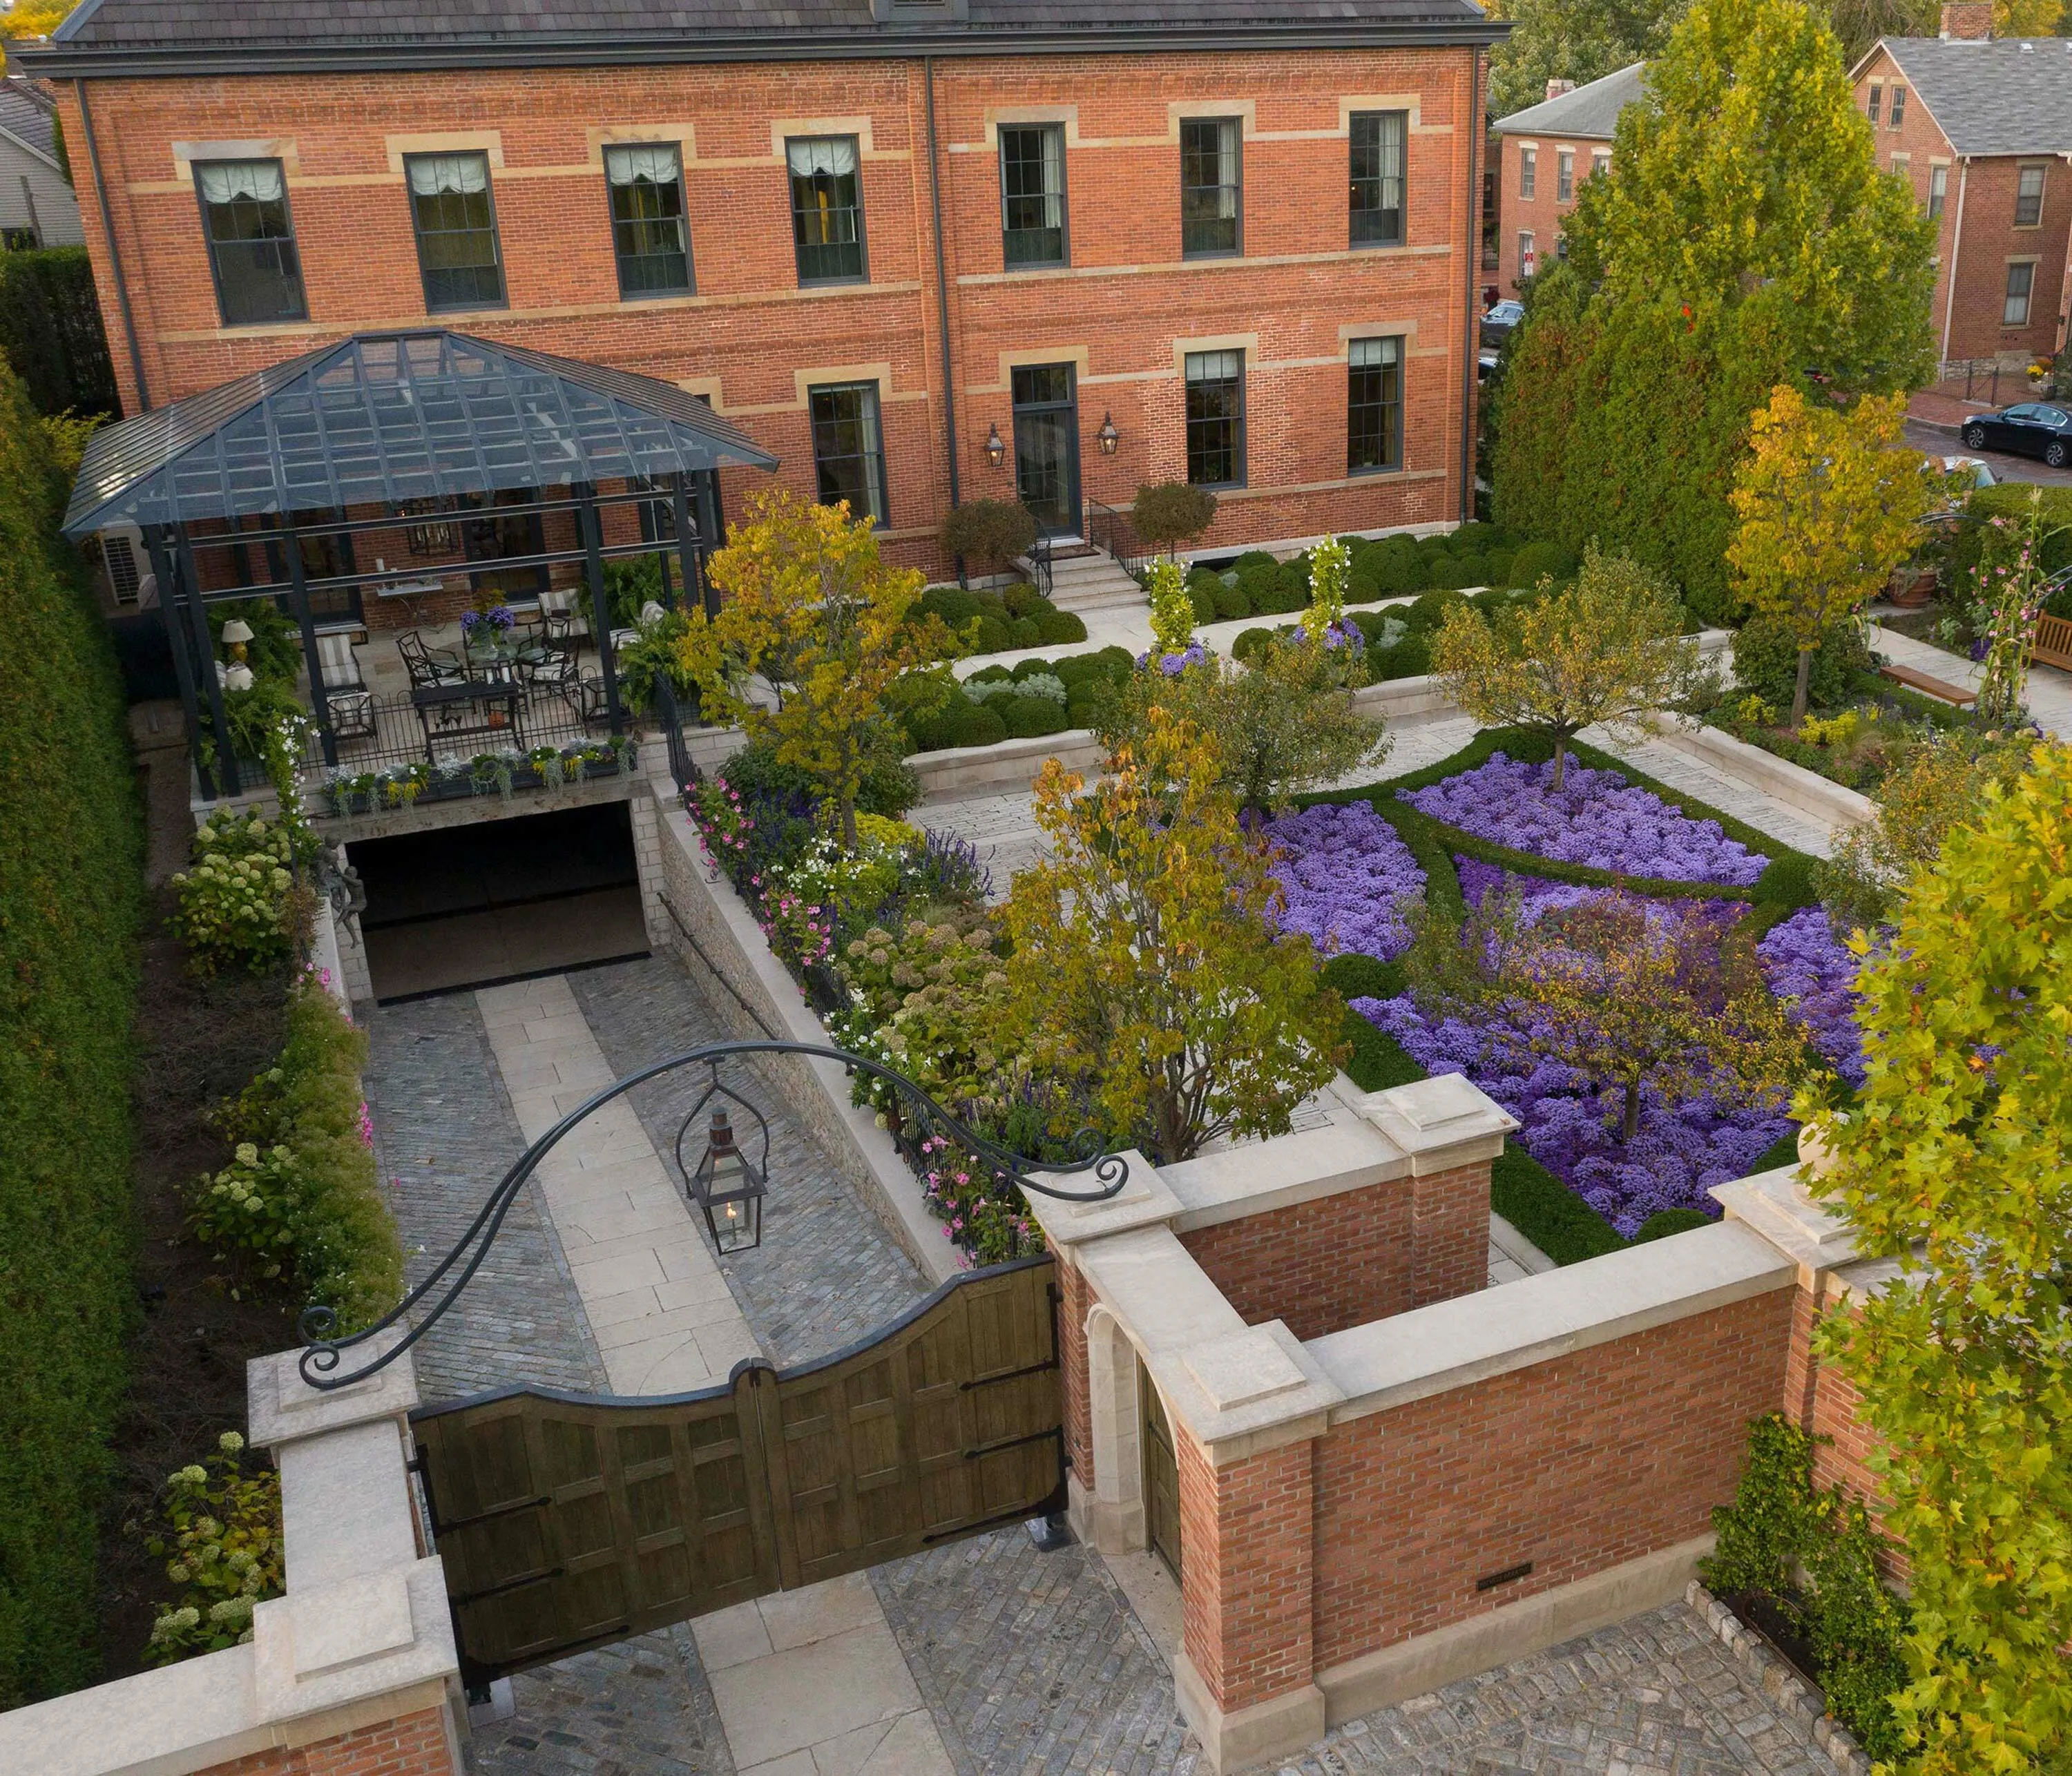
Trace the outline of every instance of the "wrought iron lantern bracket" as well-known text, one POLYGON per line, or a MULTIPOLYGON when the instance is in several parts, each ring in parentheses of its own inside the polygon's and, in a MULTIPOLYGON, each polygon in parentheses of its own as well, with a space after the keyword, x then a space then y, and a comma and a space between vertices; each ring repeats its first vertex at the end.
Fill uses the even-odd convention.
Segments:
POLYGON ((676 1146, 678 1166, 683 1167, 684 1141, 700 1112, 717 1095, 747 1109, 761 1128, 765 1173, 770 1149, 770 1124, 756 1106, 719 1081, 718 1065, 730 1058, 756 1054, 780 1054, 832 1061, 885 1081, 913 1108, 918 1122, 949 1136, 1000 1176, 1021 1188, 1063 1202, 1091 1203, 1113 1199, 1128 1183, 1128 1162, 1119 1154, 1108 1153, 1097 1131, 1083 1128, 1070 1144, 1076 1158, 1038 1168, 1054 1178, 1090 1174, 1096 1188, 1077 1192, 1037 1180, 1028 1160, 969 1128, 912 1080, 878 1062, 828 1044, 758 1038, 710 1043, 651 1064, 611 1083, 564 1116, 507 1170, 451 1251, 377 1323, 354 1333, 336 1336, 337 1313, 329 1305, 311 1305, 301 1314, 298 1328, 306 1342, 297 1365, 302 1378, 311 1388, 327 1392, 352 1385, 382 1370, 421 1338, 458 1300, 484 1262, 516 1197, 548 1153, 571 1131, 597 1110, 644 1083, 686 1067, 705 1064, 711 1069, 711 1082, 680 1129, 676 1146), (360 1367, 341 1372, 343 1355, 401 1324, 405 1334, 360 1367))

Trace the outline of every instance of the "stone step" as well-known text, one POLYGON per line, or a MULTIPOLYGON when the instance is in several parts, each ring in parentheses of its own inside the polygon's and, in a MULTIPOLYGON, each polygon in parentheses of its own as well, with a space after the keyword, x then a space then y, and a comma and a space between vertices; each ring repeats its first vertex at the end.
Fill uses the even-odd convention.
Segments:
POLYGON ((1141 606, 1145 595, 1139 584, 1104 552, 1092 550, 1052 560, 1052 599, 1059 607, 1082 615, 1141 606))

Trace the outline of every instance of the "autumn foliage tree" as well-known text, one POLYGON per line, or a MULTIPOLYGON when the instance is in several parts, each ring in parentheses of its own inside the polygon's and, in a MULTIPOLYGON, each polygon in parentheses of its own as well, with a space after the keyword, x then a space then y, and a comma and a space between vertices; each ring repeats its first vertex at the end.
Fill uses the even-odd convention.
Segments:
POLYGON ((1856 1105, 1823 1130, 1828 1158, 1819 1188, 1848 1215, 1860 1255, 1890 1264, 1894 1275, 1822 1323, 1818 1339, 1861 1394, 1861 1416, 1877 1437, 1884 1530, 1902 1544, 1910 1568, 1912 1630, 1906 1646, 1913 1680, 1893 1701, 1911 1745, 1899 1766, 1910 1776, 2054 1772, 2072 1762, 2072 748, 2038 748, 2017 783, 1985 791, 1973 824, 1954 830, 1935 863, 1914 875, 1891 941, 1866 957, 1856 984, 1868 1075, 1856 1105))
POLYGON ((1591 549, 1573 588, 1488 615, 1470 604, 1452 607, 1432 647, 1431 664, 1449 698, 1486 726, 1515 726, 1547 734, 1554 742, 1553 787, 1562 785, 1568 743, 1576 734, 1594 724, 1652 732, 1657 712, 1686 703, 1712 680, 1695 643, 1681 635, 1683 610, 1663 579, 1628 558, 1602 555, 1591 549))
POLYGON ((804 503, 780 488, 760 496, 709 563, 710 578, 726 597, 716 619, 695 611, 678 645, 679 662, 699 684, 705 709, 721 721, 740 722, 751 738, 772 742, 779 759, 815 777, 838 810, 845 846, 856 848, 856 797, 870 768, 903 750, 902 713, 925 713, 928 698, 939 705, 947 688, 924 668, 950 652, 954 639, 939 619, 913 615, 924 577, 882 562, 869 517, 851 518, 847 508, 804 503))
POLYGON ((1334 1075, 1343 1005, 1322 982, 1307 939, 1276 934, 1264 915, 1280 893, 1264 845, 1240 828, 1233 800, 1217 787, 1224 766, 1200 730, 1161 709, 1153 710, 1140 736, 1117 749, 1108 775, 1092 787, 1051 759, 1036 783, 1035 817, 1052 855, 1016 876, 1003 919, 1013 946, 1007 967, 1018 1029, 1037 1068, 1086 1083, 1104 1128, 1125 1137, 1158 1164, 1187 1160, 1220 1135, 1266 1136, 1285 1132, 1296 1105, 1334 1075))
POLYGON ((1806 714, 1812 657, 1824 635, 1854 615, 1884 587, 1892 571, 1919 542, 1918 520, 1941 500, 1942 488, 1923 469, 1921 454, 1900 447, 1906 411, 1905 397, 1867 397, 1846 413, 1782 385, 1753 420, 1750 452, 1737 475, 1731 500, 1740 524, 1729 553, 1741 590, 1756 611, 1782 619, 1796 640, 1799 658, 1790 722, 1796 728, 1806 714))

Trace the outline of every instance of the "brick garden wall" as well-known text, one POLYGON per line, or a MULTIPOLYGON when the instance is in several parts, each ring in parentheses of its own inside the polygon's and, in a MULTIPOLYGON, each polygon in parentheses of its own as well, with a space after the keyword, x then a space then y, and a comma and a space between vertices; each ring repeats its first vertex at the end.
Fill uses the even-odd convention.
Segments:
POLYGON ((208 1776, 451 1776, 455 1770, 442 1711, 433 1708, 296 1748, 278 1748, 244 1757, 228 1764, 212 1766, 208 1776))
MULTIPOLYGON (((427 326, 401 158, 405 151, 461 146, 488 152, 507 284, 505 306, 438 316, 437 323, 675 380, 702 393, 783 461, 777 479, 803 493, 814 489, 807 384, 872 379, 881 390, 891 555, 939 569, 932 534, 948 500, 939 315, 919 64, 877 62, 95 81, 88 91, 152 402, 159 405, 354 331, 427 326), (225 329, 219 323, 190 159, 262 152, 282 159, 311 319, 301 323, 225 329), (677 142, 683 152, 696 294, 627 302, 619 298, 600 156, 606 140, 677 142), (796 283, 782 138, 837 132, 860 138, 869 282, 801 290, 796 283)), ((949 60, 935 75, 956 414, 964 497, 1008 493, 1013 480, 982 454, 989 426, 1012 438, 1009 368, 1017 360, 1076 364, 1086 495, 1125 504, 1138 485, 1184 472, 1182 352, 1241 344, 1247 352, 1248 484, 1226 494, 1214 545, 1457 517, 1470 215, 1470 150, 1481 118, 1469 49, 949 60), (1064 123, 1071 265, 1009 273, 1001 262, 996 129, 1002 117, 1064 123), (1178 121, 1183 115, 1243 115, 1244 256, 1186 261, 1179 255, 1178 121), (1405 245, 1352 252, 1347 245, 1346 110, 1356 104, 1411 111, 1405 245), (1345 462, 1346 340, 1387 331, 1407 342, 1403 471, 1354 479, 1345 462), (1123 440, 1113 458, 1092 450, 1091 434, 1111 411, 1123 440)), ((81 196, 126 409, 138 405, 91 180, 81 196)), ((745 470, 723 478, 730 515, 766 477, 745 470)), ((84 139, 71 87, 63 89, 68 141, 84 139)))
POLYGON ((1215 1470, 1191 1438, 1177 1438, 1182 1549, 1185 1651, 1226 1712, 1235 1711, 1308 1684, 1312 1669, 1313 1442, 1299 1441, 1215 1470))

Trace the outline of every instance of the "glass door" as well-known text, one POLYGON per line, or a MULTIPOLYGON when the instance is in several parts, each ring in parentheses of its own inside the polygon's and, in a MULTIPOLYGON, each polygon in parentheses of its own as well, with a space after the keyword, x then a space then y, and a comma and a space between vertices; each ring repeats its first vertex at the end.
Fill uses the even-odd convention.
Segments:
POLYGON ((1016 367, 1012 372, 1017 495, 1034 517, 1042 533, 1046 536, 1078 536, 1082 525, 1075 366, 1066 364, 1016 367))

